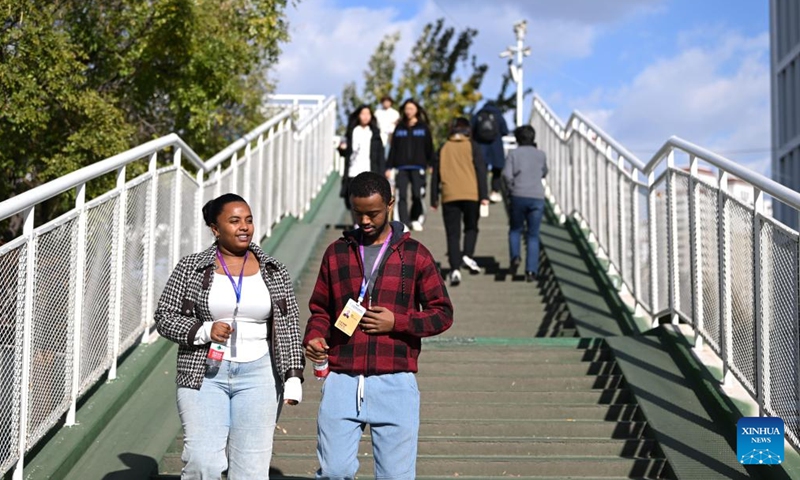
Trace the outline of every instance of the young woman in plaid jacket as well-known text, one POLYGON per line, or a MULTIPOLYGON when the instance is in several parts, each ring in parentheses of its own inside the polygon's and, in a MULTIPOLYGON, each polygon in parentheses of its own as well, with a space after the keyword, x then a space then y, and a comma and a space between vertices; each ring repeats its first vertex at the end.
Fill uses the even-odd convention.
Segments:
POLYGON ((304 341, 308 358, 317 364, 328 360, 330 372, 324 384, 318 419, 318 455, 320 463, 317 479, 353 479, 358 469, 358 443, 365 426, 369 424, 372 437, 376 478, 403 480, 415 478, 420 399, 415 376, 422 338, 445 332, 453 323, 453 307, 434 259, 428 249, 405 233, 401 223, 388 221, 392 203, 389 183, 383 175, 366 172, 354 178, 350 185, 351 205, 359 228, 331 244, 325 252, 310 303, 311 315, 307 325, 304 341), (337 327, 337 319, 350 302, 360 302, 366 310, 351 337, 337 327))
POLYGON ((302 375, 304 361, 299 329, 299 312, 291 281, 285 267, 252 242, 253 220, 249 206, 240 196, 226 194, 207 203, 203 210, 203 216, 216 238, 214 245, 201 252, 182 258, 173 272, 160 298, 155 317, 158 333, 179 345, 177 363, 177 403, 184 431, 183 479, 219 478, 227 468, 229 479, 268 478, 273 436, 281 402, 296 406, 302 399, 302 375), (224 353, 223 359, 209 367, 206 360, 212 345, 224 353))

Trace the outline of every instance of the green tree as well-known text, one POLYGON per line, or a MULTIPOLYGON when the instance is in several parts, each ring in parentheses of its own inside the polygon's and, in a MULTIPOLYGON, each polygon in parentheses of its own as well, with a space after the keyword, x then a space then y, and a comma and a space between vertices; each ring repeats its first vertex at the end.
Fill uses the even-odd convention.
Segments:
POLYGON ((364 89, 364 101, 369 104, 377 104, 383 96, 390 95, 393 88, 393 82, 396 66, 394 55, 397 42, 400 40, 400 32, 395 32, 384 37, 369 61, 367 70, 364 73, 365 82, 364 89))
POLYGON ((470 115, 482 97, 479 90, 488 67, 484 64, 479 64, 470 51, 478 31, 470 28, 458 33, 451 27, 445 27, 443 18, 427 25, 417 40, 409 57, 404 63, 399 78, 394 81, 396 65, 394 58, 395 47, 400 37, 397 33, 385 36, 373 54, 364 73, 364 87, 360 95, 354 82, 346 85, 342 95, 343 112, 348 113, 361 103, 376 105, 381 96, 391 91, 395 92, 394 97, 399 102, 408 97, 413 97, 424 107, 429 116, 435 143, 440 144, 446 137, 450 122, 455 116, 470 115))
MULTIPOLYGON (((0 198, 4 199, 93 161, 125 150, 133 139, 134 129, 125 121, 123 112, 109 95, 86 87, 84 56, 71 40, 69 34, 58 25, 59 7, 55 4, 36 4, 23 0, 3 1, 2 10, 6 15, 0 32, 3 47, 0 51, 0 142, 0 168, 4 177, 0 185, 0 198)), ((54 201, 37 210, 40 221, 48 218, 45 212, 55 207, 54 201)), ((5 234, 7 238, 20 230, 19 218, 9 222, 11 230, 5 234)))
POLYGON ((364 83, 363 91, 360 95, 355 82, 351 82, 345 85, 341 98, 340 107, 340 118, 339 127, 342 134, 344 129, 347 124, 348 115, 360 105, 365 104, 375 107, 383 95, 390 95, 394 87, 393 79, 396 67, 394 56, 396 45, 401 35, 397 32, 384 36, 369 60, 368 67, 363 73, 364 83))
POLYGON ((423 106, 428 114, 435 143, 439 144, 446 139, 450 121, 457 116, 470 115, 482 97, 479 89, 488 68, 485 64, 479 64, 475 56, 470 56, 470 50, 478 33, 475 29, 468 28, 457 34, 453 27, 445 27, 443 18, 435 22, 427 24, 404 65, 397 89, 397 98, 403 98, 409 96, 418 100, 423 106), (465 79, 459 75, 459 67, 468 67, 464 71, 467 75, 465 79))
MULTIPOLYGON (((156 137, 176 131, 202 156, 209 156, 264 119, 260 110, 264 95, 272 89, 266 73, 280 55, 280 44, 288 39, 285 17, 286 0, 65 0, 0 0, 0 105, 0 164, 4 177, 0 185, 0 200, 156 137)), ((69 205, 69 195, 39 209, 41 222, 64 211, 69 205)), ((112 179, 90 183, 89 195, 109 189, 112 179)), ((3 227, 4 238, 17 234, 18 224, 3 227)))

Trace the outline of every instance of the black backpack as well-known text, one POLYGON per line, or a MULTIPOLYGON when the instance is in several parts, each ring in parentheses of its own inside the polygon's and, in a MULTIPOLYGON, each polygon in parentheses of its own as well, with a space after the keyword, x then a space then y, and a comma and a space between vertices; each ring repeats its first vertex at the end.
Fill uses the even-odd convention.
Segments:
POLYGON ((494 113, 486 110, 481 110, 477 115, 476 119, 475 136, 476 140, 483 143, 490 143, 495 141, 500 135, 498 121, 494 113))

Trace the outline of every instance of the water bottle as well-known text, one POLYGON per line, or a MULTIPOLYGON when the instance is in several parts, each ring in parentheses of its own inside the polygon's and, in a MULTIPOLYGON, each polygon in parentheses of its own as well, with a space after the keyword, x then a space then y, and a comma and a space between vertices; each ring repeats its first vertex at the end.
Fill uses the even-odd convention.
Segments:
POLYGON ((328 375, 330 371, 329 368, 329 364, 327 359, 320 363, 314 362, 313 365, 314 370, 314 374, 317 380, 324 380, 328 375))
POLYGON ((211 370, 218 370, 223 360, 225 354, 228 350, 228 346, 226 344, 222 344, 214 342, 212 342, 209 348, 206 363, 211 370))

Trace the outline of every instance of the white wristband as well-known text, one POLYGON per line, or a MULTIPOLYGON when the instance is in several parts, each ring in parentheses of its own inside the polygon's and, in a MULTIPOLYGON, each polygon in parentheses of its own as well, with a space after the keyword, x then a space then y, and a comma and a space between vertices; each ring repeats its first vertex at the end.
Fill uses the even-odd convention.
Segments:
POLYGON ((296 400, 299 404, 302 400, 302 385, 300 379, 297 377, 291 377, 285 381, 284 386, 284 400, 296 400))
POLYGON ((194 341, 194 345, 204 345, 211 342, 211 330, 213 326, 213 322, 204 322, 201 328, 197 330, 194 341))

